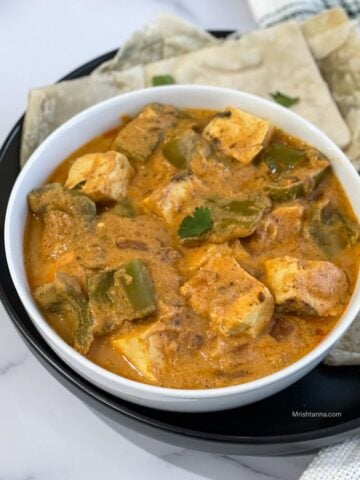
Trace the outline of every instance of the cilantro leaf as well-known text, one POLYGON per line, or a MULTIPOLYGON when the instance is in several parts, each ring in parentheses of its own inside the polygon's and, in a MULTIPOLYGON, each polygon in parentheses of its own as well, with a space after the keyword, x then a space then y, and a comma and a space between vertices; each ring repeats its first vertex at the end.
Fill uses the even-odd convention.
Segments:
POLYGON ((211 214, 210 209, 206 207, 197 207, 194 211, 192 216, 186 216, 182 221, 179 228, 178 233, 179 237, 182 239, 190 237, 196 237, 200 236, 212 228, 213 224, 213 220, 211 214))
POLYGON ((166 74, 164 75, 156 75, 152 77, 152 85, 154 86, 158 86, 174 84, 176 83, 174 77, 170 75, 166 74))
POLYGON ((291 97, 284 94, 278 91, 273 93, 269 93, 270 96, 279 104, 285 107, 290 107, 296 104, 300 101, 299 97, 291 97))

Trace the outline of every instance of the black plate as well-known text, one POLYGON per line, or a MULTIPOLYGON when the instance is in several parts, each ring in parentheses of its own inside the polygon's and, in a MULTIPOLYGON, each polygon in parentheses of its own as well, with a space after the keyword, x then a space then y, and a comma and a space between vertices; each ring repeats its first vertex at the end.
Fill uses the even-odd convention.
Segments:
MULTIPOLYGON (((220 453, 254 455, 277 455, 297 453, 311 450, 340 440, 360 431, 360 367, 332 368, 320 365, 304 378, 285 390, 267 399, 245 407, 222 412, 202 414, 187 414, 164 412, 135 405, 121 400, 97 388, 78 375, 57 356, 42 339, 28 317, 13 286, 6 263, 3 240, 3 232, 1 232, 0 257, 1 298, 13 322, 33 352, 49 372, 78 397, 104 417, 113 426, 124 425, 151 437, 184 447, 220 453), (294 417, 293 412, 308 412, 321 415, 314 417, 294 417), (331 412, 340 412, 340 417, 320 416, 331 412)), ((22 123, 22 117, 11 131, 0 152, 0 223, 3 227, 6 207, 10 191, 19 171, 19 153, 22 123)), ((100 63, 111 58, 115 52, 111 52, 86 64, 67 75, 64 79, 74 79, 88 74, 100 63)), ((221 31, 218 36, 225 36, 221 31)))

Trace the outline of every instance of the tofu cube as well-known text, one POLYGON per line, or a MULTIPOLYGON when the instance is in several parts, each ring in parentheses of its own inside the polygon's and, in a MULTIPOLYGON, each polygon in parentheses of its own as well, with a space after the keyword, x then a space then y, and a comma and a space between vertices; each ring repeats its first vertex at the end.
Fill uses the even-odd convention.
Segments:
POLYGON ((227 107, 224 112, 215 115, 205 128, 202 135, 224 154, 229 157, 238 161, 244 165, 249 165, 253 160, 268 144, 273 132, 273 128, 270 122, 232 107, 227 107))
POLYGON ((163 187, 156 190, 146 198, 143 200, 142 205, 147 209, 164 218, 167 223, 172 223, 176 215, 181 212, 184 206, 189 203, 197 197, 197 195, 205 191, 205 188, 201 181, 195 176, 190 174, 185 174, 174 178, 167 184, 163 187))
POLYGON ((267 232, 277 241, 281 241, 285 237, 288 242, 290 238, 292 239, 299 236, 302 228, 302 223, 304 215, 304 207, 301 203, 295 202, 297 203, 282 205, 277 207, 266 217, 264 219, 271 231, 267 232))
POLYGON ((238 239, 237 240, 220 244, 205 243, 205 244, 192 248, 184 248, 183 255, 177 264, 181 272, 186 275, 193 274, 216 254, 229 255, 233 256, 236 260, 241 260, 250 257, 238 239))
POLYGON ((182 286, 180 290, 197 314, 207 317, 211 320, 213 327, 224 335, 229 336, 241 334, 254 339, 265 330, 271 320, 274 308, 274 300, 267 287, 246 272, 236 261, 233 257, 216 254, 188 281, 182 286))
POLYGON ((111 342, 113 348, 126 358, 131 365, 135 368, 137 372, 150 382, 155 382, 157 378, 157 369, 160 368, 163 360, 163 355, 161 351, 161 344, 159 341, 159 337, 157 334, 156 324, 151 324, 153 325, 138 328, 129 332, 129 333, 114 336, 111 342))
POLYGON ((248 238, 247 241, 246 246, 256 253, 260 253, 272 245, 276 244, 277 246, 297 242, 303 226, 304 207, 301 203, 295 202, 297 203, 281 205, 275 208, 264 216, 253 235, 248 238))
POLYGON ((277 258, 265 262, 265 267, 267 279, 267 283, 275 298, 276 303, 282 311, 301 315, 334 316, 341 314, 347 302, 348 282, 346 275, 343 270, 332 263, 327 261, 319 261, 303 260, 288 256, 277 258))
POLYGON ((169 105, 153 104, 147 106, 132 120, 122 128, 114 141, 112 148, 125 154, 132 160, 141 162, 145 162, 155 149, 162 138, 164 130, 175 125, 178 120, 179 112, 175 107, 169 105))
POLYGON ((87 154, 75 160, 69 171, 65 186, 71 189, 76 187, 95 201, 103 202, 110 201, 118 201, 126 197, 129 183, 134 173, 134 169, 130 164, 126 156, 120 153, 113 151, 109 151, 104 153, 87 154))

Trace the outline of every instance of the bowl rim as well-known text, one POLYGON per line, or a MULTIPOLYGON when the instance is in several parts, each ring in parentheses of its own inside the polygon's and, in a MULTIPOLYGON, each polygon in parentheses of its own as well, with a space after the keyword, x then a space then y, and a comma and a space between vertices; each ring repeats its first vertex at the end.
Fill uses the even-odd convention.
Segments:
MULTIPOLYGON (((307 130, 311 130, 320 140, 325 145, 331 148, 333 156, 350 174, 354 174, 360 189, 360 178, 354 167, 346 156, 327 135, 309 121, 292 111, 278 105, 271 101, 252 94, 228 88, 197 85, 171 85, 142 89, 107 99, 79 113, 67 121, 50 134, 32 154, 18 176, 13 186, 7 206, 4 227, 5 253, 11 277, 21 302, 29 315, 31 321, 42 335, 48 345, 54 351, 53 342, 62 353, 72 361, 69 367, 73 368, 73 362, 103 378, 115 384, 128 388, 135 393, 155 394, 168 399, 183 400, 204 399, 227 397, 255 391, 279 382, 317 360, 335 344, 350 326, 360 308, 360 269, 352 295, 345 310, 327 336, 314 348, 298 360, 281 369, 263 377, 245 383, 223 387, 206 389, 185 389, 164 387, 139 382, 111 372, 89 360, 65 342, 47 322, 45 318, 41 313, 26 286, 26 278, 22 279, 18 274, 14 261, 11 239, 10 221, 13 213, 17 207, 17 199, 23 179, 30 175, 43 153, 55 138, 76 126, 94 112, 98 112, 110 105, 120 101, 149 95, 153 92, 172 91, 180 93, 199 92, 206 92, 210 94, 225 94, 237 96, 259 104, 263 104, 272 109, 280 115, 287 117, 307 130)), ((95 384, 94 380, 78 372, 83 377, 88 381, 95 384)), ((347 194, 347 187, 341 182, 343 188, 347 194)), ((349 198, 350 205, 355 206, 349 198)), ((144 105, 149 102, 144 101, 144 105)))

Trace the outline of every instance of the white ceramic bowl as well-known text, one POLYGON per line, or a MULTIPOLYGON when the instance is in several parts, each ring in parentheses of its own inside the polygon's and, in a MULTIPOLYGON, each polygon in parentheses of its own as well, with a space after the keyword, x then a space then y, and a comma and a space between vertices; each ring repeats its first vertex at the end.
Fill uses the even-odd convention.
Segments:
POLYGON ((7 210, 5 225, 5 245, 8 264, 15 287, 30 317, 45 340, 61 358, 78 373, 99 387, 121 398, 149 407, 177 411, 215 411, 245 405, 267 397, 294 383, 317 365, 350 325, 360 307, 360 285, 359 278, 349 305, 336 326, 326 338, 314 349, 298 361, 275 373, 260 379, 236 386, 203 390, 179 390, 146 385, 114 374, 92 363, 66 344, 48 324, 37 307, 31 295, 24 268, 23 241, 25 221, 28 213, 27 194, 34 188, 43 184, 54 169, 72 152, 95 136, 117 126, 122 115, 134 115, 145 105, 151 102, 169 103, 179 107, 190 107, 220 109, 232 105, 251 113, 268 119, 287 132, 304 140, 318 149, 329 158, 336 174, 343 186, 358 218, 360 217, 360 179, 356 171, 347 158, 328 137, 310 123, 294 113, 273 103, 252 95, 228 89, 198 86, 171 86, 142 90, 120 96, 103 102, 77 115, 51 134, 33 154, 20 174, 13 188, 7 210))

